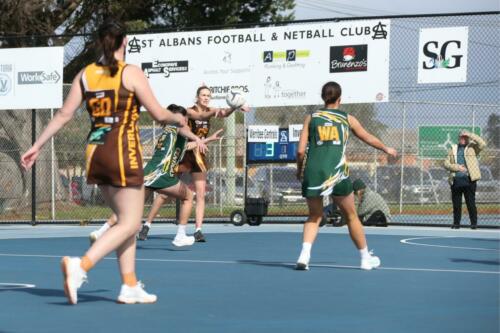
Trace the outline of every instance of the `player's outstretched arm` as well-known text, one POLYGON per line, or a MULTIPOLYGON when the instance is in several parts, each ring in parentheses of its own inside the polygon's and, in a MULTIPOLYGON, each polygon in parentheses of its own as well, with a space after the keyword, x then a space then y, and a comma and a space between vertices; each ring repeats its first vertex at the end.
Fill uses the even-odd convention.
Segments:
POLYGON ((394 148, 386 146, 383 142, 373 135, 366 131, 360 123, 354 116, 348 115, 348 121, 351 129, 356 136, 361 140, 371 146, 384 152, 389 155, 393 157, 397 157, 397 152, 394 148))
POLYGON ((187 108, 186 110, 189 119, 198 120, 207 120, 217 115, 217 108, 211 108, 206 112, 198 112, 196 111, 192 108, 187 108))
POLYGON ((231 115, 234 111, 239 110, 242 112, 248 112, 250 111, 250 107, 246 104, 238 108, 217 108, 216 115, 216 117, 221 118, 227 117, 231 115))

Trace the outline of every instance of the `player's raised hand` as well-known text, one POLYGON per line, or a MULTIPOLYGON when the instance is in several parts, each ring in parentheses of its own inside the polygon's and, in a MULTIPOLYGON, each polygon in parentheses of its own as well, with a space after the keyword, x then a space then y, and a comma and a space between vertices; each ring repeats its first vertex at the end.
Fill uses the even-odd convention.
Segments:
POLYGON ((222 136, 223 135, 219 136, 223 131, 223 129, 220 129, 217 131, 209 137, 207 138, 207 142, 208 140, 211 141, 215 141, 220 140, 224 137, 222 136))
POLYGON ((249 106, 246 104, 244 104, 239 110, 242 112, 249 112, 251 110, 249 106))

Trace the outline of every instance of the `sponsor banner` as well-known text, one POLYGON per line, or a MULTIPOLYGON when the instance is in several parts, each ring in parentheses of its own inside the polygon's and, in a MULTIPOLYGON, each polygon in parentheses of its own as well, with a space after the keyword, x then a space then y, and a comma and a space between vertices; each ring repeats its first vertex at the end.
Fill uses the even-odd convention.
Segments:
POLYGON ((270 143, 279 141, 279 126, 255 125, 248 126, 247 141, 250 142, 259 142, 270 143))
POLYGON ((320 93, 322 85, 331 80, 341 84, 343 89, 343 103, 367 103, 388 101, 389 60, 390 20, 368 20, 294 25, 258 28, 134 35, 128 36, 127 61, 142 68, 148 77, 157 97, 162 104, 176 103, 187 106, 194 104, 195 91, 202 83, 212 90, 212 106, 225 106, 225 96, 232 88, 238 88, 243 92, 249 104, 256 107, 269 106, 314 105, 322 104, 320 93))
POLYGON ((289 142, 298 142, 300 138, 300 136, 303 126, 303 124, 290 124, 289 127, 288 132, 289 130, 289 142))
POLYGON ((445 28, 420 29, 418 75, 418 83, 439 83, 466 82, 467 72, 468 27, 449 27, 445 28))
POLYGON ((32 48, 0 49, 0 109, 28 109, 61 108, 63 99, 62 79, 63 71, 63 61, 64 47, 38 47, 32 48))

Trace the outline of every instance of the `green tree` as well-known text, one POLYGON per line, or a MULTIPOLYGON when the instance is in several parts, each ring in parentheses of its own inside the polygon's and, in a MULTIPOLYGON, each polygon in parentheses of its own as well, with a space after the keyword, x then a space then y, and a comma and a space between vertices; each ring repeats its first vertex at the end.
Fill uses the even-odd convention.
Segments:
MULTIPOLYGON (((191 0, 98 0, 1 0, 0 7, 0 48, 65 45, 65 56, 70 56, 71 61, 64 67, 64 82, 70 82, 77 72, 86 64, 96 59, 95 48, 90 47, 94 42, 96 28, 106 18, 113 17, 124 22, 130 31, 142 31, 147 29, 178 30, 243 23, 276 22, 293 19, 294 0, 241 0, 225 1, 191 0), (69 42, 75 34, 81 34, 78 45, 72 46, 69 42)), ((20 153, 26 151, 31 145, 31 116, 29 111, 6 110, 0 118, 0 139, 11 142, 17 150, 17 154, 3 154, 2 158, 9 159, 10 163, 19 169, 20 153)), ((88 128, 79 122, 70 126, 56 138, 58 155, 65 167, 83 165, 83 157, 77 158, 82 149, 73 149, 70 143, 80 141, 83 148, 85 136, 80 137, 88 128)), ((37 163, 37 181, 43 187, 50 178, 50 149, 44 149, 41 154, 37 163)), ((26 197, 31 179, 30 174, 23 174, 22 185, 12 197, 26 197)), ((45 126, 49 117, 37 115, 36 121, 38 130, 45 126)), ((50 191, 39 191, 39 200, 45 200, 50 196, 50 191)), ((4 173, 6 177, 0 175, 0 179, 8 179, 11 171, 0 169, 0 173, 4 173)), ((16 205, 22 207, 21 202, 16 205)))

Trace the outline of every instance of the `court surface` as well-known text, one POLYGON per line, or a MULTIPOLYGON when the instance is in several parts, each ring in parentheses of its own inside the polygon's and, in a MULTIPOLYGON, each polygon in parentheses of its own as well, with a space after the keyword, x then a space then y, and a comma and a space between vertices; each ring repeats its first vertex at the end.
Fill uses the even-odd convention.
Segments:
POLYGON ((191 247, 176 249, 171 244, 175 230, 175 225, 154 225, 149 240, 138 243, 137 262, 138 277, 145 283, 147 291, 158 294, 158 303, 151 305, 120 305, 115 303, 121 284, 114 254, 100 262, 89 274, 89 282, 79 290, 79 303, 75 306, 68 305, 63 293, 59 262, 63 255, 81 256, 88 247, 88 233, 97 227, 57 226, 16 226, 2 225, 0 231, 0 332, 288 332, 407 333, 414 332, 499 332, 500 243, 498 230, 476 230, 415 227, 366 228, 369 246, 382 259, 382 266, 377 270, 365 271, 359 270, 359 255, 348 235, 346 228, 323 227, 313 248, 310 272, 293 270, 301 245, 301 225, 262 225, 258 227, 235 227, 228 225, 206 225, 205 230, 208 243, 197 243, 191 247))

